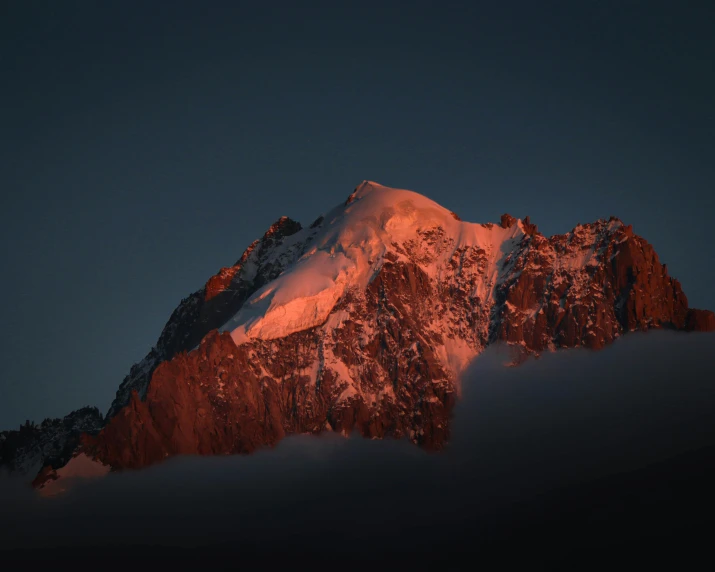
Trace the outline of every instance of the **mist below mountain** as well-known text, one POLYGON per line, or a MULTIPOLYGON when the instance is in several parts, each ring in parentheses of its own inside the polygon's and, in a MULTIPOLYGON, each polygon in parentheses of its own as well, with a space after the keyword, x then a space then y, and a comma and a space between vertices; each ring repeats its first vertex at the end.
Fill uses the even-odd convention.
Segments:
POLYGON ((114 473, 100 479, 76 480, 64 495, 45 499, 19 479, 4 475, 0 483, 0 504, 3 508, 0 547, 6 550, 0 560, 52 560, 69 553, 120 561, 155 557, 163 562, 220 561, 249 564, 339 562, 342 569, 374 560, 373 569, 391 563, 432 566, 464 557, 502 562, 560 560, 586 565, 622 552, 642 562, 707 555, 705 536, 712 530, 713 500, 710 489, 715 470, 715 387, 713 383, 715 334, 654 333, 629 335, 601 351, 576 350, 546 354, 516 367, 505 367, 510 351, 500 344, 487 349, 465 373, 453 423, 453 438, 443 452, 430 453, 404 440, 375 440, 331 434, 289 436, 271 449, 262 449, 251 455, 215 457, 179 456, 142 470, 114 473))

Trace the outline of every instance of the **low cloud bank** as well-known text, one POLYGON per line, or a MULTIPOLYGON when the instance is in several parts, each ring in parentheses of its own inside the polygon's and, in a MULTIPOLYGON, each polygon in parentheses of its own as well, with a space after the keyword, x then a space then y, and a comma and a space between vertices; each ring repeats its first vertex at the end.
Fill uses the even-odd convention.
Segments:
MULTIPOLYGON (((141 471, 129 471, 82 483, 58 498, 40 499, 22 483, 6 476, 0 479, 0 549, 108 546, 106 554, 120 554, 132 546, 198 547, 191 553, 220 550, 244 561, 287 555, 300 561, 301 554, 354 554, 366 558, 387 554, 433 557, 488 549, 504 558, 517 544, 560 553, 586 539, 635 544, 633 526, 646 538, 656 527, 675 535, 674 518, 688 518, 700 532, 709 521, 706 512, 714 508, 705 484, 715 473, 709 460, 715 443, 715 334, 633 333, 601 352, 577 350, 549 354, 514 368, 502 366, 508 357, 505 348, 491 348, 476 360, 463 379, 463 396, 455 411, 452 441, 443 453, 427 453, 406 442, 347 439, 334 435, 288 437, 273 449, 238 457, 176 458, 141 471)), ((683 532, 683 537, 697 543, 696 535, 683 532)))

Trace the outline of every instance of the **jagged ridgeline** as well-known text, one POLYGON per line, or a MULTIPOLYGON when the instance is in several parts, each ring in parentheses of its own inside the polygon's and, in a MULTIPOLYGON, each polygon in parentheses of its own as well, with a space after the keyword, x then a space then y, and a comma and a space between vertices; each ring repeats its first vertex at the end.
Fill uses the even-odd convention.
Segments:
MULTIPOLYGON (((657 328, 714 331, 715 314, 690 308, 678 281, 670 277, 651 246, 616 218, 580 225, 567 234, 545 238, 531 221, 504 215, 499 224, 469 223, 422 195, 365 181, 343 202, 305 227, 283 216, 230 267, 222 268, 204 287, 180 302, 150 353, 132 369, 120 386, 107 418, 88 428, 78 427, 68 445, 54 446, 42 455, 39 485, 62 475, 63 465, 78 458, 112 469, 144 466, 173 455, 245 453, 274 444, 289 433, 358 432, 371 438, 406 437, 422 447, 439 450, 450 438, 450 415, 459 391, 459 375, 486 346, 499 340, 511 344, 522 355, 573 347, 602 348, 627 332, 657 328)), ((18 453, 3 453, 3 463, 17 467, 18 453)), ((5 442, 19 443, 16 432, 4 435, 5 442)))
POLYGON ((68 462, 79 445, 81 434, 96 435, 104 425, 104 419, 97 407, 83 407, 60 419, 45 419, 40 425, 29 420, 16 431, 0 431, 0 466, 12 471, 25 473, 36 472, 45 465, 62 466, 68 462))

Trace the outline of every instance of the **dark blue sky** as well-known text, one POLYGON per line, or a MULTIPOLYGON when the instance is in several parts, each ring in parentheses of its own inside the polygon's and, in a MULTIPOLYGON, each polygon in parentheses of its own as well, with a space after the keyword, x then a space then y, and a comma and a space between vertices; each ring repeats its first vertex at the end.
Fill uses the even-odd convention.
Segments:
POLYGON ((693 307, 715 308, 715 258, 712 247, 715 165, 715 10, 710 2, 414 2, 410 3, 74 2, 1 2, 0 7, 0 164, 3 315, 0 344, 0 429, 94 403, 105 411, 127 369, 151 347, 176 304, 222 266, 231 264, 281 214, 307 223, 346 197, 363 178, 421 192, 474 222, 495 221, 502 212, 531 217, 545 234, 566 232, 576 224, 616 214, 654 245, 673 275, 680 279, 693 307))

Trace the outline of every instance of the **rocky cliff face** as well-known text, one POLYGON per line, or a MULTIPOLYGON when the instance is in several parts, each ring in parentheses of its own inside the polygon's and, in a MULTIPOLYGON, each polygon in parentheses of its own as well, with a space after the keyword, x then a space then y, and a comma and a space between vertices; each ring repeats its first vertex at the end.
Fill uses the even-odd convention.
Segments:
POLYGON ((286 238, 301 230, 301 224, 283 216, 272 225, 261 239, 254 241, 232 267, 226 267, 210 278, 205 286, 181 301, 164 328, 156 344, 142 361, 134 365, 121 384, 107 416, 111 418, 123 407, 129 403, 131 392, 135 391, 143 398, 152 375, 158 364, 173 358, 180 351, 188 351, 195 347, 208 332, 219 327, 235 314, 248 297, 259 288, 276 277, 302 253, 302 245, 299 241, 278 254, 277 250, 286 238))
POLYGON ((547 238, 537 233, 524 240, 503 262, 511 267, 496 293, 497 303, 492 338, 525 345, 529 349, 536 352, 555 347, 585 346, 591 348, 601 348, 625 332, 652 328, 689 329, 708 329, 707 320, 713 313, 689 309, 687 300, 677 280, 671 278, 650 244, 633 233, 632 228, 614 219, 579 226, 567 234, 547 238))
POLYGON ((662 328, 689 330, 715 330, 714 313, 690 309, 678 281, 670 277, 650 245, 617 219, 580 225, 568 234, 545 238, 533 223, 504 215, 499 225, 467 223, 421 195, 365 182, 341 205, 305 229, 283 217, 232 266, 221 270, 206 286, 183 301, 171 317, 156 346, 122 383, 103 430, 85 435, 76 450, 114 469, 143 467, 172 455, 246 453, 276 442, 289 433, 348 432, 355 430, 370 438, 405 437, 426 448, 440 449, 449 438, 449 418, 459 389, 459 375, 487 344, 505 340, 525 354, 579 346, 599 349, 629 331, 662 328))

